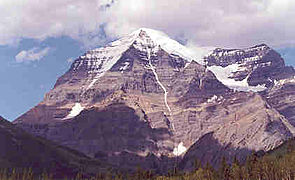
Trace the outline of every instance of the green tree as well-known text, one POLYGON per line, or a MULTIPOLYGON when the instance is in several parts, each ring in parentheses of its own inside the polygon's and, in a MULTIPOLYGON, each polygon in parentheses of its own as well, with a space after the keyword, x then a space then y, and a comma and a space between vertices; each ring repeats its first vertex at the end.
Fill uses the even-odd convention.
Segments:
POLYGON ((222 158, 218 172, 219 170, 219 173, 218 174, 220 179, 227 180, 231 179, 230 178, 230 167, 227 162, 225 157, 222 157, 222 158))
POLYGON ((238 160, 236 156, 235 155, 234 160, 231 166, 231 175, 232 179, 237 180, 242 180, 243 178, 242 169, 238 160))

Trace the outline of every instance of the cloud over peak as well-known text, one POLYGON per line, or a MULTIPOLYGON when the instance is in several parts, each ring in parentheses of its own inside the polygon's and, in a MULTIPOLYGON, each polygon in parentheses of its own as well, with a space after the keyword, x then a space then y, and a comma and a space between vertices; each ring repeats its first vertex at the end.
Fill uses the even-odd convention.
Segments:
POLYGON ((33 48, 29 50, 23 50, 16 55, 15 58, 16 62, 20 63, 24 62, 37 61, 41 59, 48 54, 48 53, 50 49, 51 48, 47 47, 43 49, 41 49, 36 47, 34 48, 33 48))
POLYGON ((10 0, 8 1, 0 1, 0 22, 0 33, 6 35, 0 37, 0 44, 4 45, 16 43, 23 38, 45 39, 49 37, 68 36, 90 46, 105 43, 104 36, 100 35, 103 33, 112 38, 127 34, 141 27, 146 27, 159 30, 164 31, 172 37, 191 41, 199 45, 211 46, 242 47, 260 43, 266 43, 272 46, 295 46, 295 23, 292 18, 295 17, 295 0, 289 0, 205 0, 172 0, 131 0, 66 0, 62 1, 58 0, 43 0, 41 4, 38 0, 23 1, 19 0, 10 0), (102 27, 104 32, 99 32, 102 27))

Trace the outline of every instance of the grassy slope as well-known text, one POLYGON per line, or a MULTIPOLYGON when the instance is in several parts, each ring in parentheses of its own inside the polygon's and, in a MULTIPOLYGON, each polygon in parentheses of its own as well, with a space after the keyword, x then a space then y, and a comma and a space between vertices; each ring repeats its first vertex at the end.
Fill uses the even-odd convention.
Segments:
POLYGON ((64 176, 62 175, 70 176, 75 175, 77 172, 82 171, 87 174, 93 174, 99 172, 105 172, 109 166, 96 160, 93 160, 83 154, 73 150, 58 145, 42 138, 35 137, 16 127, 11 123, 0 117, 0 168, 32 168, 35 174, 39 174, 45 171, 52 173, 56 176, 64 176))

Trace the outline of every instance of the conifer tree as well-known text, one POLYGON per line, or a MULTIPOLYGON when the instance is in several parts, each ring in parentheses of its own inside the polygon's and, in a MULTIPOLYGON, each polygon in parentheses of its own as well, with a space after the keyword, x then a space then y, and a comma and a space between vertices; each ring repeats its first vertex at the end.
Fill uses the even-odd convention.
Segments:
POLYGON ((237 180, 241 180, 243 179, 242 175, 242 171, 240 165, 240 164, 236 156, 235 155, 233 162, 231 166, 231 175, 232 179, 237 180))
POLYGON ((229 180, 230 178, 230 168, 227 162, 225 157, 222 157, 222 158, 219 169, 219 178, 223 179, 224 180, 229 180))

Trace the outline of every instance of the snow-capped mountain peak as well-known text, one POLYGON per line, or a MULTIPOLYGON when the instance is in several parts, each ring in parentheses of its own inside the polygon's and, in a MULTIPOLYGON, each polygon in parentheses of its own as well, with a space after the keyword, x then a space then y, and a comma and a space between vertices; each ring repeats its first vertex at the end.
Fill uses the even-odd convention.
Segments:
POLYGON ((89 75, 93 76, 87 88, 88 89, 92 87, 100 77, 101 77, 114 66, 123 54, 125 52, 132 46, 136 49, 140 51, 146 52, 148 48, 154 55, 161 49, 172 55, 178 56, 189 62, 194 59, 194 55, 193 51, 187 48, 176 41, 168 37, 169 36, 162 32, 146 28, 141 28, 109 44, 104 47, 97 48, 89 51, 84 54, 77 59, 74 63, 72 67, 72 71, 86 70, 89 75))
MULTIPOLYGON (((135 41, 135 43, 139 44, 142 46, 147 46, 147 44, 144 44, 142 40, 143 37, 149 37, 151 41, 154 46, 156 52, 158 47, 160 47, 168 53, 172 55, 176 55, 181 57, 186 60, 191 61, 195 59, 194 54, 194 52, 188 48, 176 41, 172 39, 166 34, 160 31, 157 31, 152 29, 144 28, 140 28, 140 29, 132 33, 133 34, 137 35, 137 37, 135 41)), ((137 48, 141 48, 138 45, 137 48)))
POLYGON ((74 70, 78 70, 83 64, 87 64, 87 69, 89 69, 89 73, 98 73, 109 70, 119 59, 126 50, 132 46, 141 51, 146 51, 146 47, 152 48, 152 52, 156 53, 160 48, 164 50, 168 53, 172 55, 176 55, 181 57, 186 60, 191 61, 195 59, 194 52, 176 41, 170 38, 169 36, 162 32, 146 28, 141 28, 111 43, 104 47, 94 49, 89 51, 78 58, 84 61, 79 61, 79 60, 74 63, 74 70), (143 39, 147 39, 150 41, 143 41, 143 39))
MULTIPOLYGON (((133 48, 139 51, 147 60, 149 55, 154 56, 161 50, 163 50, 172 56, 181 58, 189 64, 191 61, 195 61, 207 67, 210 71, 214 73, 218 80, 231 89, 239 91, 264 91, 273 84, 269 83, 278 77, 270 74, 267 79, 261 78, 256 69, 259 68, 267 69, 269 67, 284 67, 283 61, 271 48, 264 44, 258 45, 250 48, 244 49, 198 48, 185 46, 172 39, 166 34, 160 31, 146 28, 141 28, 103 47, 97 48, 87 52, 75 61, 71 69, 74 71, 82 71, 87 73, 87 83, 84 85, 86 90, 90 89, 103 75, 114 67, 128 49, 133 48), (263 58, 266 56, 272 56, 272 58, 263 58)), ((126 61, 121 63, 118 69, 122 74, 133 65, 126 61)))

